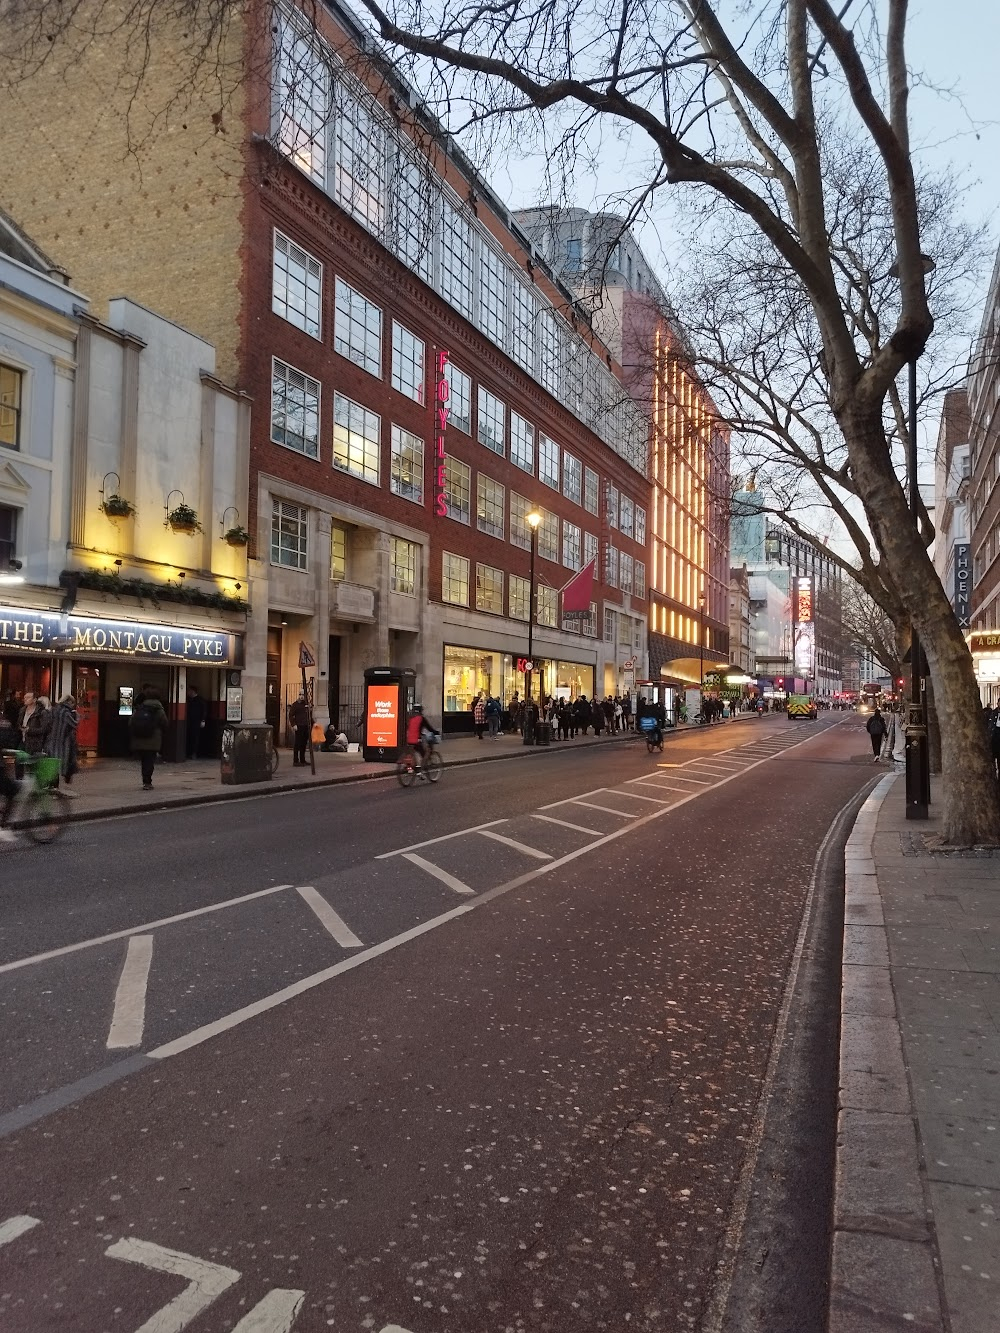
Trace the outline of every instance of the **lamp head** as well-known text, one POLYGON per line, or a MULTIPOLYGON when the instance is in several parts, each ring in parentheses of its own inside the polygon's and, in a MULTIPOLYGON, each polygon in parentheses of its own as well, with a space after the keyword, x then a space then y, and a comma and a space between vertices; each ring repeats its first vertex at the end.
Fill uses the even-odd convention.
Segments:
POLYGON ((542 516, 537 510, 531 510, 526 516, 526 521, 532 529, 537 529, 542 521, 542 516))

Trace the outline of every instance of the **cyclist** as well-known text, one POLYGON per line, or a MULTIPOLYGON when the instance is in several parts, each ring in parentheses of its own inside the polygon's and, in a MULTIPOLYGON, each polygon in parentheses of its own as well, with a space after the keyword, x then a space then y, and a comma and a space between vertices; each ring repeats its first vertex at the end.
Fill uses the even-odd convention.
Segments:
POLYGON ((419 771, 427 754, 426 735, 435 733, 433 728, 423 713, 422 705, 418 702, 414 704, 408 719, 406 738, 407 743, 414 753, 414 769, 419 771))

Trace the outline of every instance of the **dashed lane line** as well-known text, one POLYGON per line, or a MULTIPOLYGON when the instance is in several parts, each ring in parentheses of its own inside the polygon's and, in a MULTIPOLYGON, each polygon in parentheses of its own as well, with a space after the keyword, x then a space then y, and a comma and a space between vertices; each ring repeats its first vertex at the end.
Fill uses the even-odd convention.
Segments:
POLYGON ((573 804, 619 816, 628 819, 632 819, 634 814, 619 809, 577 798, 572 798, 558 804, 573 804))
POLYGON ((28 1215, 15 1215, 0 1223, 0 1247, 10 1243, 40 1224, 40 1220, 28 1215))
POLYGON ((612 792, 624 799, 636 799, 662 805, 666 803, 662 798, 655 797, 633 792, 626 792, 612 789, 608 789, 610 795, 612 792))
POLYGON ((227 909, 291 889, 291 884, 280 884, 269 888, 128 928, 78 942, 41 953, 29 956, 0 965, 0 974, 38 964, 82 950, 147 932, 159 928, 227 909))
POLYGON ((524 854, 539 860, 552 860, 552 856, 548 853, 491 830, 485 829, 479 829, 480 836, 491 839, 497 842, 508 846, 524 854))
POLYGON ((346 949, 363 948, 363 943, 350 929, 344 921, 321 894, 313 886, 299 886, 296 891, 310 908, 327 931, 341 947, 346 949))
POLYGON ((422 869, 456 892, 463 895, 474 895, 474 890, 456 877, 414 852, 403 852, 399 853, 403 858, 422 869))
POLYGON ((531 816, 532 818, 573 830, 594 837, 600 836, 600 831, 555 817, 540 813, 536 813, 531 816))
POLYGON ((442 835, 387 852, 376 855, 375 860, 389 859, 393 857, 416 851, 470 833, 493 827, 508 822, 505 817, 473 826, 461 829, 456 832, 442 835))
POLYGON ((142 1044, 149 973, 152 959, 153 935, 145 934, 130 936, 122 970, 115 995, 112 1020, 106 1044, 108 1050, 135 1048, 142 1044))

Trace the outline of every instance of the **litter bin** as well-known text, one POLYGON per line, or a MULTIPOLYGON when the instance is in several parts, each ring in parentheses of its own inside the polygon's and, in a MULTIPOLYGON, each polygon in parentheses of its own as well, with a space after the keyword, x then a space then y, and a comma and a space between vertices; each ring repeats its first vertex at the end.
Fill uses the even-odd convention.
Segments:
POLYGON ((547 721, 540 721, 536 724, 535 741, 536 746, 550 746, 552 738, 552 724, 547 721))
POLYGON ((269 724, 241 724, 225 725, 222 732, 221 759, 221 780, 224 785, 232 785, 266 781, 271 781, 272 771, 273 732, 269 724))

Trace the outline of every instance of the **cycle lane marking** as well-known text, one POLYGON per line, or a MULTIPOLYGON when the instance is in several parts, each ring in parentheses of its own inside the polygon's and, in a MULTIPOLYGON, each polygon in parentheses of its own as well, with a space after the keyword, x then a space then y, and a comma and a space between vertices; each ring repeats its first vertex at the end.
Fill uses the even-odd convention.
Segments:
POLYGON ((255 892, 113 932, 5 963, 0 965, 0 975, 86 949, 147 932, 155 929, 202 916, 292 889, 292 884, 280 884, 255 892))
POLYGON ((135 1333, 180 1333, 221 1295, 239 1281, 241 1274, 237 1270, 135 1238, 123 1238, 107 1248, 104 1255, 154 1271, 185 1278, 189 1285, 139 1327, 135 1333))
POLYGON ((551 854, 518 841, 513 838, 497 833, 493 830, 482 829, 478 831, 481 836, 506 845, 524 854, 539 860, 549 860, 553 859, 551 854))
POLYGON ((600 831, 544 814, 534 813, 531 818, 563 827, 594 837, 600 836, 600 831))
POLYGON ((126 954, 115 995, 111 1024, 106 1043, 106 1049, 136 1048, 142 1044, 149 974, 152 958, 153 935, 134 935, 129 938, 126 954))
POLYGON ((342 918, 322 895, 312 886, 300 886, 295 890, 309 907, 326 930, 343 949, 363 948, 363 943, 350 929, 342 918))
POLYGON ((564 802, 557 803, 557 805, 569 804, 573 804, 600 811, 628 819, 633 819, 635 814, 608 806, 578 798, 573 798, 564 802))
POLYGON ((430 874, 455 892, 464 895, 473 895, 475 891, 462 881, 437 865, 414 852, 403 852, 399 854, 406 860, 430 874))
POLYGON ((508 822, 506 818, 502 818, 462 829, 457 831, 395 849, 375 856, 373 860, 385 860, 411 852, 415 852, 427 847, 470 833, 493 827, 508 822))
POLYGON ((0 1247, 11 1243, 40 1224, 40 1219, 35 1218, 28 1215, 15 1215, 0 1223, 0 1247))

